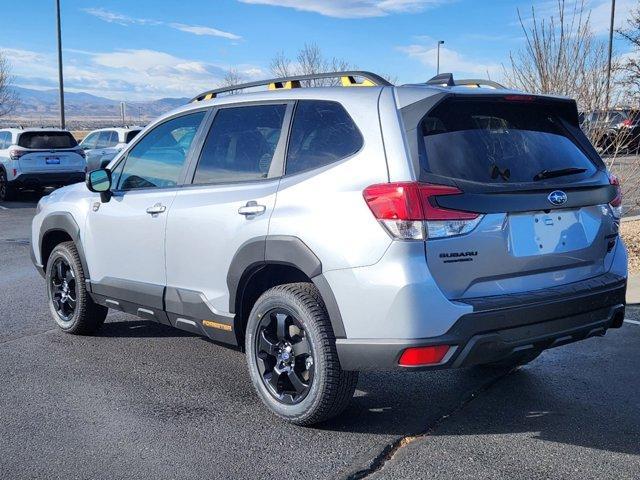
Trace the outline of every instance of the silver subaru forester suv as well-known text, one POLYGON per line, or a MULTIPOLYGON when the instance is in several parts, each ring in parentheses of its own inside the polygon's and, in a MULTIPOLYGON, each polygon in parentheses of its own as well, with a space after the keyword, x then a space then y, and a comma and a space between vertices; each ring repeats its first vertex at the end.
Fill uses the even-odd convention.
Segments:
POLYGON ((621 203, 620 187, 579 127, 576 103, 570 99, 515 92, 485 80, 456 81, 447 73, 422 84, 395 86, 369 72, 343 72, 273 80, 206 92, 148 126, 106 169, 90 172, 86 182, 57 190, 40 201, 33 223, 32 258, 45 279, 50 310, 60 329, 73 334, 92 334, 103 324, 109 307, 243 348, 256 392, 269 409, 282 418, 304 426, 339 414, 349 404, 361 370, 416 371, 486 365, 516 366, 530 361, 546 349, 598 335, 623 324, 628 256, 618 232, 621 203), (310 88, 320 78, 334 86, 310 88))

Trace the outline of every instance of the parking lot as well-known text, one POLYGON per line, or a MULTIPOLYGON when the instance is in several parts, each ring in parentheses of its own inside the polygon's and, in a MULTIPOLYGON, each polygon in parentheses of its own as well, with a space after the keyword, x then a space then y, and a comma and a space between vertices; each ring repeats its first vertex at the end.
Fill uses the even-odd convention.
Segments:
POLYGON ((44 283, 29 261, 29 230, 37 198, 26 196, 21 202, 0 204, 0 478, 428 478, 640 478, 640 348, 640 307, 629 306, 623 327, 596 338, 546 352, 533 363, 517 371, 475 369, 406 374, 394 373, 362 373, 354 401, 342 416, 317 428, 301 428, 283 423, 266 412, 252 390, 241 352, 222 347, 200 337, 120 313, 111 313, 98 337, 68 336, 56 330, 45 301, 44 283))

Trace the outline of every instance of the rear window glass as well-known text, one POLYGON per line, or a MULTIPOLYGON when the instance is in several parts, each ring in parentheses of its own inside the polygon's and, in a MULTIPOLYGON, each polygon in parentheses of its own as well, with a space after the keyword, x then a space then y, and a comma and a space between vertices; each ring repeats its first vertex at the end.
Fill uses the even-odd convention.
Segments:
POLYGON ((134 130, 126 133, 125 142, 126 143, 128 143, 139 134, 141 130, 134 130))
POLYGON ((18 145, 25 148, 36 149, 59 149, 72 148, 77 146, 77 142, 70 132, 62 132, 52 131, 50 132, 25 132, 20 135, 18 145))
POLYGON ((421 166, 428 172, 446 177, 486 183, 526 183, 540 177, 540 172, 573 169, 573 174, 562 176, 563 180, 581 178, 595 174, 596 167, 576 144, 565 126, 564 120, 550 106, 539 104, 490 101, 448 100, 441 103, 423 118, 420 127, 424 150, 421 154, 421 166))

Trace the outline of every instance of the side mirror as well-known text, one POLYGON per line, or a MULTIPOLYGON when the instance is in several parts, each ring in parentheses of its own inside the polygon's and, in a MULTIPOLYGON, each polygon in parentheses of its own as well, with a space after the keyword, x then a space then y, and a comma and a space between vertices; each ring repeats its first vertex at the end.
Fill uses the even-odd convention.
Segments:
POLYGON ((88 189, 93 192, 100 193, 101 201, 105 203, 109 201, 111 197, 111 171, 104 169, 90 171, 86 178, 86 184, 88 189))

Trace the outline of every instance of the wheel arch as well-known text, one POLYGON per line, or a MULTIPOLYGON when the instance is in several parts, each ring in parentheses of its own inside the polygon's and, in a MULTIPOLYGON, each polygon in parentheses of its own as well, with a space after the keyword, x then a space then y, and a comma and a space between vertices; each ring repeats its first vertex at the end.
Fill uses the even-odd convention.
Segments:
POLYGON ((83 248, 80 236, 80 228, 71 213, 67 212, 56 212, 50 214, 42 221, 38 241, 38 250, 40 254, 42 266, 46 269, 47 262, 50 255, 54 248, 59 244, 65 241, 73 241, 77 249, 85 276, 85 280, 89 281, 89 273, 83 248))
POLYGON ((345 338, 346 336, 340 311, 330 286, 322 273, 322 263, 312 250, 298 237, 278 235, 257 237, 249 240, 240 247, 233 258, 227 276, 227 284, 229 291, 229 311, 235 314, 235 329, 240 346, 243 339, 247 320, 252 305, 262 293, 272 287, 286 283, 303 282, 313 283, 318 289, 326 307, 336 338, 345 338))

